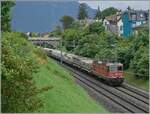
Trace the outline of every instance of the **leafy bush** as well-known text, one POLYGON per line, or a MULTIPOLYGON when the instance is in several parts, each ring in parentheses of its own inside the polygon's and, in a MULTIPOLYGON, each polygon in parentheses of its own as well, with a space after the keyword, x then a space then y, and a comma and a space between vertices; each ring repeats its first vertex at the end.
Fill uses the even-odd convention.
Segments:
POLYGON ((140 47, 140 49, 136 52, 134 57, 130 64, 130 68, 135 74, 133 75, 139 78, 148 79, 149 79, 149 61, 148 52, 148 48, 144 47, 140 47))
POLYGON ((1 1, 1 30, 4 31, 11 31, 11 9, 15 4, 15 2, 13 1, 3 1, 5 0, 1 1))
POLYGON ((70 28, 71 24, 74 22, 74 18, 70 16, 64 15, 60 20, 61 23, 62 21, 63 29, 67 29, 70 28))
POLYGON ((34 85, 33 78, 33 74, 37 72, 38 70, 38 64, 35 60, 32 55, 32 49, 34 48, 31 44, 27 42, 25 38, 24 39, 20 33, 2 33, 2 80, 2 89, 1 93, 2 105, 2 112, 32 112, 39 108, 42 104, 40 100, 36 96, 38 91, 34 85))
POLYGON ((32 37, 38 37, 38 33, 34 32, 31 32, 30 35, 32 37))
POLYGON ((60 26, 56 26, 56 27, 53 31, 49 33, 49 37, 60 37, 62 34, 62 30, 60 26))
POLYGON ((116 12, 119 10, 113 7, 108 7, 110 8, 107 8, 102 11, 102 17, 104 18, 111 15, 116 14, 116 12))
POLYGON ((64 40, 64 44, 67 50, 70 51, 74 49, 76 44, 78 41, 78 40, 80 37, 78 30, 74 29, 66 29, 63 34, 63 36, 62 36, 64 40))
POLYGON ((102 23, 98 22, 95 22, 89 25, 89 30, 91 33, 95 33, 100 34, 100 33, 105 31, 105 29, 102 23))
POLYGON ((98 52, 98 35, 96 34, 89 34, 91 35, 86 35, 81 37, 81 38, 78 42, 78 44, 75 50, 75 53, 79 55, 89 57, 94 58, 96 53, 98 52))

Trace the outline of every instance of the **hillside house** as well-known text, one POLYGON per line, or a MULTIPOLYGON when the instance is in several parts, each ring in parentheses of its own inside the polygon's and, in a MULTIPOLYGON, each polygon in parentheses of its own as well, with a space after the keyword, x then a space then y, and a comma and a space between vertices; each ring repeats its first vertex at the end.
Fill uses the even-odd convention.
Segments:
POLYGON ((148 11, 139 10, 135 10, 131 9, 133 10, 129 10, 122 12, 122 16, 123 28, 123 36, 127 37, 128 36, 132 33, 133 33, 135 28, 139 28, 137 27, 147 23, 148 21, 149 11, 147 10, 148 11))
POLYGON ((103 27, 104 25, 105 29, 115 34, 119 34, 117 35, 121 36, 119 35, 123 34, 123 28, 122 30, 123 26, 123 25, 121 17, 121 11, 117 12, 116 14, 106 17, 105 18, 103 22, 103 27))
POLYGON ((148 23, 149 15, 149 11, 147 10, 148 11, 140 10, 136 10, 130 9, 132 10, 127 10, 123 12, 120 11, 113 15, 109 16, 104 19, 103 24, 105 27, 105 29, 120 36, 128 37, 131 33, 135 33, 135 30, 140 29, 138 28, 144 27, 142 26, 148 23))
POLYGON ((140 25, 133 28, 133 34, 136 34, 137 35, 139 30, 145 27, 148 27, 149 24, 147 23, 140 25))

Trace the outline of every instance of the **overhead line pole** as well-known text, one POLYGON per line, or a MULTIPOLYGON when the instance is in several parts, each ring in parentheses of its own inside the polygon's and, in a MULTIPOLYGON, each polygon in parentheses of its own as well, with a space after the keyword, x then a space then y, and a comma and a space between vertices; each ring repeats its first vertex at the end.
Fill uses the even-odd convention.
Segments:
POLYGON ((60 42, 61 54, 61 60, 60 58, 61 65, 63 61, 62 60, 62 38, 60 42))

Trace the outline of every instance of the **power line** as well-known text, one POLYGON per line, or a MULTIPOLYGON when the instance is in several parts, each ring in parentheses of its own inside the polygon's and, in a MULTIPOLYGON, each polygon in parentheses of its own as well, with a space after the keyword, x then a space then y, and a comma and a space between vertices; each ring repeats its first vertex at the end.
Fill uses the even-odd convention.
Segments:
POLYGON ((139 73, 127 72, 124 71, 124 73, 132 74, 136 75, 149 76, 149 74, 147 75, 141 74, 139 73))

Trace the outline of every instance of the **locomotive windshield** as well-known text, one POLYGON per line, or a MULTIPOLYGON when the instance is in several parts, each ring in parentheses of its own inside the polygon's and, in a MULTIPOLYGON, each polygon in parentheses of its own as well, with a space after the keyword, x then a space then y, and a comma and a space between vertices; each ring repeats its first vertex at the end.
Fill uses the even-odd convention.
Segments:
POLYGON ((123 67, 122 66, 118 66, 118 71, 122 71, 123 69, 123 67))
POLYGON ((116 65, 113 65, 109 66, 109 71, 117 71, 118 69, 116 65))
POLYGON ((122 66, 112 65, 111 65, 107 67, 107 70, 110 71, 122 71, 122 66))

